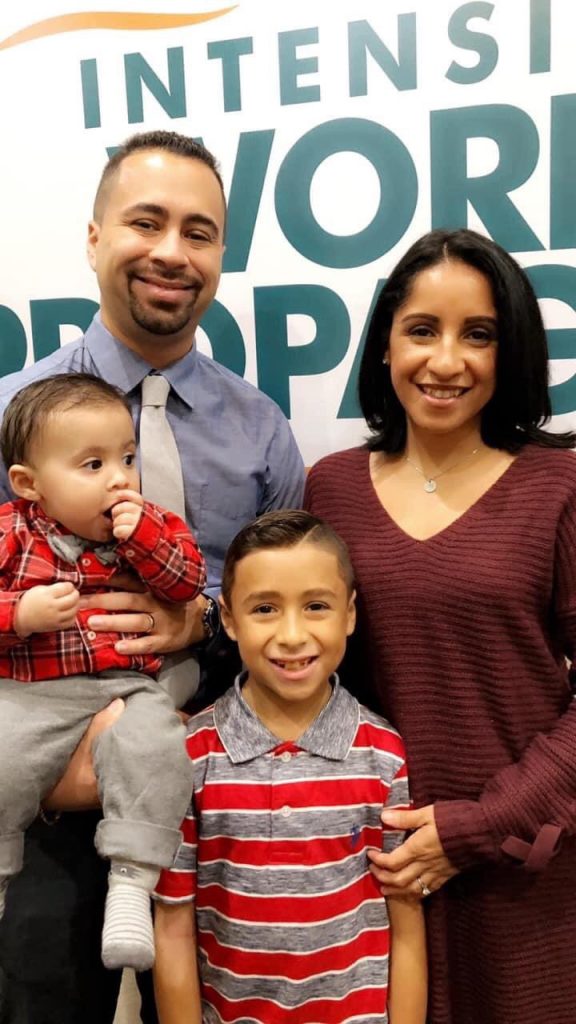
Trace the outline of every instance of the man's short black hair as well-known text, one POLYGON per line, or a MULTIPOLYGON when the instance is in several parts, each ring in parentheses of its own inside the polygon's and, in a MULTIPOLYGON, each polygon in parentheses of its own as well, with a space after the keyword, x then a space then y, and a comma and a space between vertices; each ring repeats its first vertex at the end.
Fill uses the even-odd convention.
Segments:
POLYGON ((96 376, 84 373, 66 373, 35 381, 23 388, 13 396, 4 414, 0 431, 0 448, 6 469, 15 464, 29 463, 33 444, 38 441, 49 418, 56 412, 66 411, 81 405, 100 406, 115 404, 124 407, 130 414, 130 406, 124 394, 116 387, 96 376))
POLYGON ((164 130, 156 130, 135 134, 126 140, 109 159, 103 170, 96 193, 93 211, 94 220, 100 224, 108 197, 110 184, 122 162, 133 153, 144 150, 161 150, 180 156, 202 162, 212 171, 220 186, 225 210, 226 204, 223 184, 218 163, 212 153, 202 144, 187 136, 164 130))

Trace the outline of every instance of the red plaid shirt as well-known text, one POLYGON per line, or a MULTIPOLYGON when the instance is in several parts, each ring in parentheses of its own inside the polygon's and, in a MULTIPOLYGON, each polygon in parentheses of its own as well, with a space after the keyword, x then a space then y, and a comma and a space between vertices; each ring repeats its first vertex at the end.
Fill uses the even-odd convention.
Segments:
MULTIPOLYGON (((122 655, 114 649, 119 633, 95 632, 88 627, 87 618, 101 610, 96 599, 92 608, 78 612, 74 627, 58 632, 35 633, 24 640, 14 632, 14 620, 17 604, 23 592, 35 586, 70 581, 84 595, 110 591, 109 582, 114 573, 128 570, 136 574, 156 597, 169 602, 185 602, 195 599, 205 583, 204 559, 186 525, 176 515, 145 502, 140 521, 129 540, 116 543, 114 564, 103 564, 88 547, 73 564, 53 552, 47 538, 54 535, 66 536, 67 531, 44 514, 37 504, 20 499, 0 506, 0 677, 27 682, 80 674, 92 674, 111 669, 128 669, 153 674, 159 670, 162 659, 156 655, 122 655)), ((119 634, 126 638, 135 634, 119 634)))

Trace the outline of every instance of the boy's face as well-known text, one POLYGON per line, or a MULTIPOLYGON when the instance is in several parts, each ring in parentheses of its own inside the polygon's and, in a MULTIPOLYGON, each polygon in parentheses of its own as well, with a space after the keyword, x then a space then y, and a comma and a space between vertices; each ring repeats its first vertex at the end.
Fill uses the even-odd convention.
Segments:
POLYGON ((102 542, 112 539, 111 507, 119 501, 120 492, 126 490, 139 491, 139 478, 136 462, 136 445, 133 425, 129 412, 119 404, 89 405, 57 411, 50 416, 38 440, 33 446, 28 466, 31 483, 30 494, 23 495, 37 501, 45 512, 72 532, 86 539, 102 542))
POLYGON ((265 549, 251 553, 237 563, 229 608, 222 608, 223 621, 228 634, 238 642, 240 653, 249 672, 244 691, 257 711, 260 705, 283 707, 295 702, 313 705, 330 694, 329 677, 336 670, 344 655, 347 637, 353 631, 355 622, 354 594, 349 594, 335 554, 324 548, 305 541, 289 548, 265 549))

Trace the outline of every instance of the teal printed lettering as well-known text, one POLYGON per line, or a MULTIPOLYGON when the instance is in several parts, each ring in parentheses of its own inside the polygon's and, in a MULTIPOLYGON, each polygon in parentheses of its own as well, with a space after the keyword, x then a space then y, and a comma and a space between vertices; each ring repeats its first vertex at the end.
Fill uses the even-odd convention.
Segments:
POLYGON ((168 76, 168 86, 165 85, 140 53, 132 53, 124 55, 128 123, 132 124, 144 122, 144 107, 143 84, 168 116, 174 118, 186 117, 186 97, 184 71, 183 47, 167 48, 168 76))
POLYGON ((511 252, 541 251, 544 246, 507 194, 519 187, 532 175, 539 159, 539 138, 536 126, 527 113, 512 105, 495 104, 484 106, 435 111, 431 115, 432 227, 458 228, 467 224, 467 202, 473 206, 489 233, 511 252), (490 174, 469 178, 467 168, 467 142, 473 138, 489 138, 495 142, 499 151, 499 164, 490 174))
POLYGON ((551 142, 550 215, 550 248, 555 249, 572 248, 576 246, 576 94, 552 97, 551 118, 551 142))
POLYGON ((60 328, 65 325, 73 325, 79 328, 78 334, 84 333, 98 310, 98 303, 89 299, 73 297, 63 297, 54 299, 30 300, 30 307, 34 360, 37 361, 60 347, 60 328))
POLYGON ((320 87, 316 85, 299 85, 298 80, 301 76, 316 73, 318 69, 318 57, 298 57, 296 52, 298 47, 318 43, 318 28, 310 28, 279 33, 278 40, 280 95, 281 105, 295 104, 307 102, 317 102, 321 99, 320 87))
POLYGON ((347 308, 339 295, 324 286, 302 284, 296 285, 254 288, 255 329, 259 386, 279 404, 286 416, 290 417, 290 378, 294 376, 323 374, 337 366, 345 356, 350 340, 350 320, 347 308), (288 316, 302 313, 312 318, 317 326, 313 341, 303 345, 289 345, 288 316))
POLYGON ((349 93, 351 97, 368 95, 368 53, 399 91, 417 89, 417 50, 416 17, 415 12, 398 15, 398 59, 394 56, 369 23, 365 20, 348 23, 349 74, 349 93))
POLYGON ((345 118, 325 122, 305 134, 289 151, 279 170, 275 191, 276 213, 284 235, 297 251, 308 259, 325 267, 346 268, 368 264, 390 250, 402 237, 408 228, 415 210, 418 192, 418 181, 415 167, 409 152, 398 137, 378 123, 362 119, 345 118), (338 152, 354 152, 368 159, 378 174, 381 194, 378 208, 370 224, 354 235, 342 236, 327 231, 315 220, 310 201, 310 190, 314 174, 324 160, 338 152))
POLYGON ((231 39, 208 43, 207 48, 208 59, 221 59, 222 65, 223 100, 224 112, 240 111, 242 107, 240 68, 240 56, 253 54, 253 41, 251 37, 231 39))
POLYGON ((551 0, 530 0, 530 74, 549 72, 551 67, 551 0))
POLYGON ((94 59, 80 61, 82 96, 84 119, 84 127, 87 129, 101 127, 101 121, 99 91, 97 61, 94 59))
POLYGON ((487 34, 471 31, 468 27, 469 20, 473 18, 482 18, 489 20, 494 9, 494 4, 485 2, 472 2, 463 5, 454 12, 449 21, 449 38, 458 47, 476 52, 479 59, 475 66, 471 68, 452 62, 446 74, 447 78, 455 83, 467 85, 481 81, 488 77, 494 70, 498 62, 498 46, 496 40, 487 34))

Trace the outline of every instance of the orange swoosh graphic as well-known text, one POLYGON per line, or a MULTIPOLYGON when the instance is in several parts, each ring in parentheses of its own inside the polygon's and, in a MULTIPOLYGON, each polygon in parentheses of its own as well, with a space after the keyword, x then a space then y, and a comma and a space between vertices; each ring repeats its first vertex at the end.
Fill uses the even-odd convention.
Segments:
POLYGON ((187 15, 167 14, 149 14, 133 12, 86 12, 59 16, 40 21, 21 30, 0 42, 0 51, 32 40, 62 33, 87 29, 138 30, 155 30, 167 28, 186 27, 220 17, 235 9, 236 5, 213 11, 187 15))

